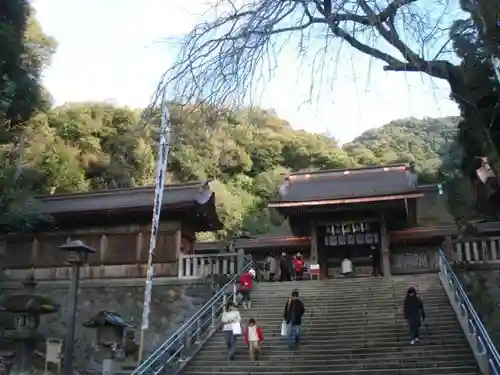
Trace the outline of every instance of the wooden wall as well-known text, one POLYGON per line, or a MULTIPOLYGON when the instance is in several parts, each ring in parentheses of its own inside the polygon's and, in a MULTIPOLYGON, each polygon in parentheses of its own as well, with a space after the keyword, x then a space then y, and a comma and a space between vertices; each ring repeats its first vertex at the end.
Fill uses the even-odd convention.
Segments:
MULTIPOLYGON (((29 270, 34 270, 37 278, 42 279, 65 279, 69 277, 69 268, 65 266, 65 254, 57 247, 62 244, 74 240, 80 240, 94 248, 97 252, 89 257, 89 264, 82 269, 82 277, 142 277, 145 273, 145 268, 149 255, 150 225, 130 225, 128 226, 93 228, 46 233, 17 240, 4 240, 3 249, 4 256, 3 263, 7 275, 16 278, 21 277, 29 270)), ((157 239, 155 259, 157 266, 157 273, 162 276, 175 276, 177 271, 177 259, 181 241, 181 223, 163 222, 160 227, 157 239)))

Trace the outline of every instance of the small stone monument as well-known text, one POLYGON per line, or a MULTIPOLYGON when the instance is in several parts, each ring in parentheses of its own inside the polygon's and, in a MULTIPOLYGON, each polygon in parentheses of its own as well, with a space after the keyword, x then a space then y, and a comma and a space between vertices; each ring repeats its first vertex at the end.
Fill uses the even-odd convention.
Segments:
POLYGON ((107 311, 101 311, 87 322, 83 324, 84 327, 96 329, 98 346, 101 350, 101 354, 103 359, 103 364, 102 373, 105 375, 112 375, 117 369, 117 362, 127 360, 127 355, 133 357, 138 348, 130 344, 130 334, 127 335, 128 340, 124 340, 124 334, 126 329, 134 329, 135 327, 118 314, 107 311))

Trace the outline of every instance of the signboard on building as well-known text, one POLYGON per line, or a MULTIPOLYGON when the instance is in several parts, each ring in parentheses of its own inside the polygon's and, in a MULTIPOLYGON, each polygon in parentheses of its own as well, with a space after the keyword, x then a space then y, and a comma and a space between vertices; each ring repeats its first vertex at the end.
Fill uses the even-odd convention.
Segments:
POLYGON ((324 245, 333 247, 349 245, 351 246, 355 245, 376 244, 379 242, 379 235, 377 230, 369 223, 361 221, 355 222, 345 222, 333 224, 327 226, 324 241, 324 245))

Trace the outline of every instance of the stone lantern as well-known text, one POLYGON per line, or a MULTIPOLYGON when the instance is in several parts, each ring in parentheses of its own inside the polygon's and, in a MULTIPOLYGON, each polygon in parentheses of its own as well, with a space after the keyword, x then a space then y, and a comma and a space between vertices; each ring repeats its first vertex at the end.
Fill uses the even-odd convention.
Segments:
POLYGON ((96 253, 96 250, 85 244, 81 241, 77 240, 59 246, 59 249, 66 252, 66 263, 71 266, 72 270, 69 297, 70 303, 69 307, 70 315, 69 313, 68 329, 65 342, 65 350, 63 358, 63 375, 72 375, 73 358, 74 348, 74 342, 76 319, 76 314, 78 299, 78 293, 80 277, 80 270, 81 266, 87 263, 90 254, 96 253))
POLYGON ((100 311, 98 314, 88 321, 82 324, 84 327, 89 328, 96 329, 97 343, 101 350, 103 361, 103 374, 110 374, 114 373, 116 365, 115 360, 120 359, 120 360, 125 359, 125 353, 123 345, 124 336, 126 329, 134 329, 135 327, 121 316, 119 314, 107 311, 100 311))
POLYGON ((30 353, 36 344, 38 336, 38 328, 41 315, 55 313, 60 307, 49 298, 35 293, 34 289, 37 284, 33 275, 29 275, 23 283, 25 291, 18 293, 14 293, 6 297, 2 302, 0 308, 1 310, 11 314, 13 318, 13 322, 10 329, 6 329, 4 333, 4 338, 21 344, 21 367, 24 369, 27 365, 27 359, 30 353))
POLYGON ((81 266, 87 263, 90 254, 96 253, 96 250, 88 246, 81 241, 77 240, 78 241, 73 241, 59 246, 59 250, 60 249, 66 252, 66 263, 72 266, 81 266))
POLYGON ((21 341, 30 339, 34 337, 38 328, 40 320, 40 315, 58 312, 59 306, 53 302, 50 298, 34 293, 34 289, 37 284, 33 275, 29 275, 23 283, 25 291, 21 293, 15 293, 5 298, 1 305, 2 309, 7 312, 13 314, 14 320, 13 329, 5 331, 5 337, 16 341, 21 341))

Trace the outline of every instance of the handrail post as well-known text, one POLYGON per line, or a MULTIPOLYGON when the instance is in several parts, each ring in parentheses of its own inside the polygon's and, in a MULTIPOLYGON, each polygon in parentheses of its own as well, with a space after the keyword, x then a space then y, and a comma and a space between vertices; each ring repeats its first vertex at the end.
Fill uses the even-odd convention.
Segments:
POLYGON ((197 319, 196 328, 196 343, 198 343, 200 342, 202 326, 202 321, 203 317, 201 317, 197 319))
POLYGON ((187 329, 189 330, 186 330, 183 336, 183 339, 185 348, 189 350, 191 346, 192 337, 191 336, 191 330, 187 329))
POLYGON ((217 309, 216 304, 213 304, 211 307, 212 320, 211 325, 212 328, 216 328, 217 323, 216 322, 216 317, 217 309))

